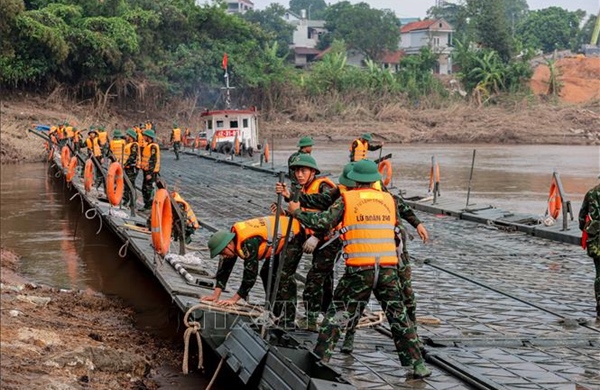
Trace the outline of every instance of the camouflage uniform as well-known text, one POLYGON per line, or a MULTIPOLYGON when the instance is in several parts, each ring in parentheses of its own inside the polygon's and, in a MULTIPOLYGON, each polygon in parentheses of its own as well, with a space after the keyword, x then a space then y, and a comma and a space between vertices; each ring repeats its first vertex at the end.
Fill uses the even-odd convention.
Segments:
POLYGON ((157 163, 157 155, 155 150, 153 148, 152 153, 149 159, 148 165, 148 169, 142 171, 143 175, 142 189, 142 193, 144 205, 144 209, 151 209, 153 196, 154 185, 157 179, 158 172, 154 172, 155 167, 157 163), (150 175, 150 179, 146 178, 150 175))
POLYGON ((586 193, 579 214, 579 229, 588 233, 587 243, 587 254, 593 259, 596 273, 594 285, 596 305, 596 315, 600 319, 600 185, 597 185, 586 193), (589 221, 585 220, 589 217, 589 221))
POLYGON ((301 229, 300 233, 292 238, 287 247, 285 252, 282 256, 283 262, 279 285, 273 312, 277 317, 281 316, 279 321, 282 326, 293 328, 296 314, 297 294, 297 284, 295 276, 297 268, 303 254, 302 245, 306 239, 303 229, 301 229))
MULTIPOLYGON (((375 268, 347 266, 344 274, 340 280, 335 290, 332 304, 330 305, 318 337, 314 352, 324 360, 328 361, 340 336, 341 328, 346 327, 350 321, 360 315, 360 309, 368 303, 371 292, 375 294, 385 312, 390 325, 399 358, 403 366, 422 364, 423 360, 419 348, 419 344, 416 332, 407 316, 403 302, 398 300, 400 294, 397 269, 393 267, 380 266, 376 284, 374 287, 375 268)), ((336 226, 342 221, 345 207, 344 200, 340 196, 327 211, 312 213, 302 212, 298 210, 293 214, 302 224, 313 229, 327 230, 336 226)))
MULTIPOLYGON (((126 175, 131 183, 133 187, 135 187, 138 171, 137 164, 139 149, 138 144, 134 143, 131 147, 129 156, 127 160, 124 164, 124 171, 126 175)), ((123 196, 123 205, 129 205, 131 193, 129 186, 125 186, 123 196)))
MULTIPOLYGON (((241 245, 243 251, 245 255, 244 262, 244 268, 242 280, 237 292, 240 297, 247 301, 249 293, 256 282, 257 277, 259 273, 259 264, 258 253, 259 247, 263 240, 261 237, 252 237, 244 241, 241 245)), ((237 260, 237 257, 234 259, 221 260, 216 275, 216 287, 220 288, 224 290, 237 260)), ((270 260, 266 258, 260 271, 260 275, 265 292, 267 291, 268 273, 270 260)), ((278 262, 278 256, 276 255, 273 267, 276 269, 278 262)), ((272 279, 274 283, 275 278, 272 279)))

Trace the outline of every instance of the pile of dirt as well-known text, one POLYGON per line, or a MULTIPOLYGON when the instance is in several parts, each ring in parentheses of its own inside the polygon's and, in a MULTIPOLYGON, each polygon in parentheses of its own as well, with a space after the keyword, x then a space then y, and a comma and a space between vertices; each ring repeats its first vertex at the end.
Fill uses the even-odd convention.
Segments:
MULTIPOLYGON (((578 56, 559 59, 555 65, 559 72, 558 79, 562 85, 559 96, 561 101, 569 103, 582 103, 600 99, 600 57, 591 57, 578 56)), ((530 84, 533 91, 539 95, 546 95, 548 90, 548 82, 550 78, 550 71, 547 65, 542 64, 536 68, 530 84)))
POLYGON ((181 352, 176 352, 163 342, 134 328, 132 318, 132 312, 117 301, 95 293, 56 289, 28 283, 14 273, 18 269, 19 257, 2 247, 0 253, 2 270, 0 336, 2 358, 0 364, 1 372, 0 389, 72 389, 83 388, 106 389, 154 389, 160 386, 155 379, 157 367, 167 364, 177 366, 181 361, 181 352))

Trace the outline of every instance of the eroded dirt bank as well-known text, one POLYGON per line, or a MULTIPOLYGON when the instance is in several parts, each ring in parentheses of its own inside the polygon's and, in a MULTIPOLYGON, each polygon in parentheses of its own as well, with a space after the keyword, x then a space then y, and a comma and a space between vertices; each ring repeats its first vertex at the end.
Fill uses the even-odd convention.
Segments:
MULTIPOLYGON (((302 135, 312 135, 320 142, 349 140, 366 131, 374 133, 377 140, 399 143, 484 143, 507 144, 600 144, 600 101, 576 105, 541 103, 532 103, 524 100, 513 105, 478 107, 466 104, 461 104, 439 109, 410 109, 396 105, 385 106, 375 118, 364 112, 354 111, 341 113, 338 120, 324 120, 317 108, 299 107, 293 115, 282 114, 272 121, 260 121, 261 138, 296 138, 302 135)), ((41 139, 25 131, 34 123, 53 124, 68 121, 80 129, 102 124, 110 133, 115 128, 123 129, 146 119, 156 122, 159 138, 167 139, 174 119, 165 112, 150 118, 137 112, 106 113, 101 119, 93 115, 91 107, 55 103, 41 97, 29 97, 21 96, 3 100, 0 109, 0 150, 2 163, 40 161, 45 157, 41 139)), ((189 127, 194 131, 198 130, 199 119, 194 117, 189 120, 178 120, 179 127, 189 127)))
MULTIPOLYGON (((97 293, 56 289, 32 284, 17 274, 19 257, 3 247, 0 251, 1 259, 1 316, 0 320, 1 364, 0 389, 130 389, 191 388, 185 385, 188 379, 179 374, 181 370, 182 348, 173 345, 136 329, 133 324, 132 311, 116 300, 97 293)), ((195 385, 206 384, 196 378, 195 385)))

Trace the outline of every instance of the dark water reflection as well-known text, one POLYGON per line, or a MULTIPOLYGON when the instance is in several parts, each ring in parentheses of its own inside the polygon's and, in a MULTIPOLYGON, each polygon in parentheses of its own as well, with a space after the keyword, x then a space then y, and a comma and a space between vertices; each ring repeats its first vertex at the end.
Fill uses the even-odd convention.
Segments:
POLYGON ((171 335, 173 331, 170 299, 148 271, 133 257, 120 258, 118 254, 121 244, 105 226, 97 235, 100 223, 98 218, 88 222, 81 212, 81 203, 78 197, 69 201, 72 194, 66 190, 62 182, 48 176, 45 164, 2 165, 0 193, 0 234, 2 246, 13 250, 22 256, 20 270, 27 278, 35 282, 68 289, 88 289, 120 297, 129 306, 135 308, 137 325, 142 329, 151 329, 158 334, 171 335))

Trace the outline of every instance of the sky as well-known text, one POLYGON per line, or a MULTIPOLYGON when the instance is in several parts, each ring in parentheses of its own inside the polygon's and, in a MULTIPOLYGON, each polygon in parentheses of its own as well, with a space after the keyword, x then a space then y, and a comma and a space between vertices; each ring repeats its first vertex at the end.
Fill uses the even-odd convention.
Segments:
MULTIPOLYGON (((390 9, 394 11, 399 18, 413 17, 424 18, 428 9, 437 2, 434 0, 361 0, 367 3, 373 8, 382 9, 390 9)), ((536 10, 556 6, 573 11, 580 9, 585 10, 588 14, 597 14, 600 8, 600 0, 527 0, 530 10, 536 10)), ((252 0, 258 9, 263 9, 271 3, 275 2, 280 4, 287 8, 289 5, 289 0, 252 0)), ((329 4, 338 2, 334 0, 324 0, 329 4)), ((361 2, 358 0, 350 0, 351 4, 361 2)))

